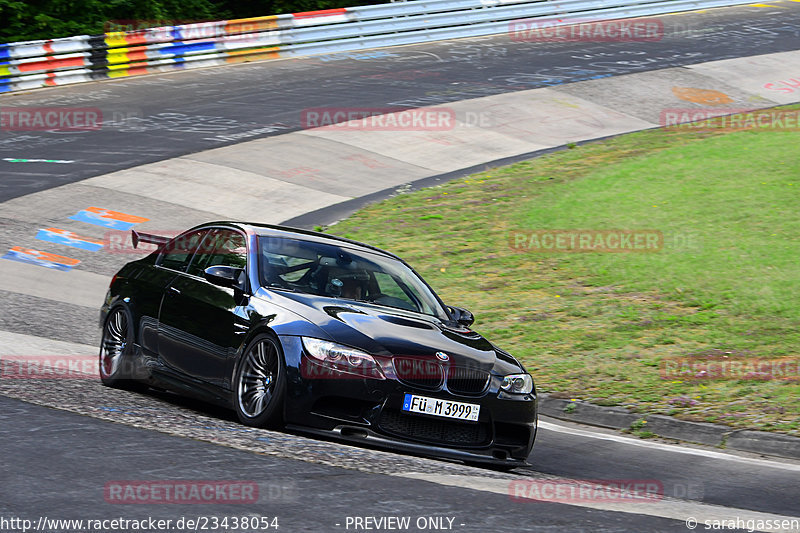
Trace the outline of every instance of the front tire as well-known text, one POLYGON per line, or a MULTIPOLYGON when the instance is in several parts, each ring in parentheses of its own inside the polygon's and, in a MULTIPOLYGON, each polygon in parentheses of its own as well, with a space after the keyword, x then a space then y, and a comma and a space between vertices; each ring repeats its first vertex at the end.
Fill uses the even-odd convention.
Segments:
POLYGON ((278 428, 283 425, 283 407, 286 385, 286 373, 283 362, 283 356, 278 340, 270 334, 259 334, 248 344, 239 363, 234 383, 234 406, 240 421, 247 426, 278 428))

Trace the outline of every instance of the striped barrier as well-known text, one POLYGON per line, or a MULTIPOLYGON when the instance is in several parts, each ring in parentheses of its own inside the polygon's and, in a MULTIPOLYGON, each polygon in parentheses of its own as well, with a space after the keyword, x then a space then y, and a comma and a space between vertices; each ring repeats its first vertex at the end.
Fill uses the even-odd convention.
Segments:
POLYGON ((637 17, 749 3, 753 0, 413 0, 404 2, 163 27, 90 36, 85 35, 51 40, 22 42, 0 45, 0 93, 99 80, 251 61, 350 51, 508 32, 512 21, 543 19, 554 25, 637 17))

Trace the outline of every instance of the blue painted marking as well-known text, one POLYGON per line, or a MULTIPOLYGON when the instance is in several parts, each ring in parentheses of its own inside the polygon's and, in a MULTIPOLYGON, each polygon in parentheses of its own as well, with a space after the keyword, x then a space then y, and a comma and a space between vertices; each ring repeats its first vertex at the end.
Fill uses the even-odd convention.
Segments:
POLYGON ((104 216, 100 214, 83 210, 68 218, 69 219, 118 230, 125 231, 132 229, 137 224, 112 218, 108 215, 104 216))
POLYGON ((104 245, 92 241, 75 234, 71 232, 67 235, 58 233, 45 229, 41 229, 36 236, 37 239, 45 241, 68 246, 94 252, 102 249, 104 245))
POLYGON ((27 254, 13 250, 10 250, 0 258, 31 264, 48 268, 67 272, 71 270, 72 266, 60 263, 49 261, 27 254))

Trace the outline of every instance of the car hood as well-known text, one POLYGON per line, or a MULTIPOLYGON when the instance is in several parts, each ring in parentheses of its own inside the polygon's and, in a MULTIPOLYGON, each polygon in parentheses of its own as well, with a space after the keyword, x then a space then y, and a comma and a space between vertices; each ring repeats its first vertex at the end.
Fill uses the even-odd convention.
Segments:
POLYGON ((433 358, 437 352, 445 352, 453 365, 463 364, 487 370, 500 366, 507 372, 518 371, 521 367, 517 361, 507 353, 497 349, 487 340, 478 333, 450 321, 445 322, 433 317, 367 303, 336 299, 298 293, 284 293, 287 307, 317 325, 329 336, 329 340, 354 347, 375 355, 433 358))

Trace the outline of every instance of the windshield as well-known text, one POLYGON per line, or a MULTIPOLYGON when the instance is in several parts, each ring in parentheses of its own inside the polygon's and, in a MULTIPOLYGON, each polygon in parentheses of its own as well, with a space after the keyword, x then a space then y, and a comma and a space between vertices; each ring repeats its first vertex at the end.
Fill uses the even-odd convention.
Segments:
POLYGON ((447 315, 436 297, 427 285, 410 269, 400 261, 368 252, 335 245, 294 239, 261 236, 258 240, 260 280, 263 286, 268 288, 288 290, 340 299, 370 302, 382 306, 412 311, 448 320, 447 315))

